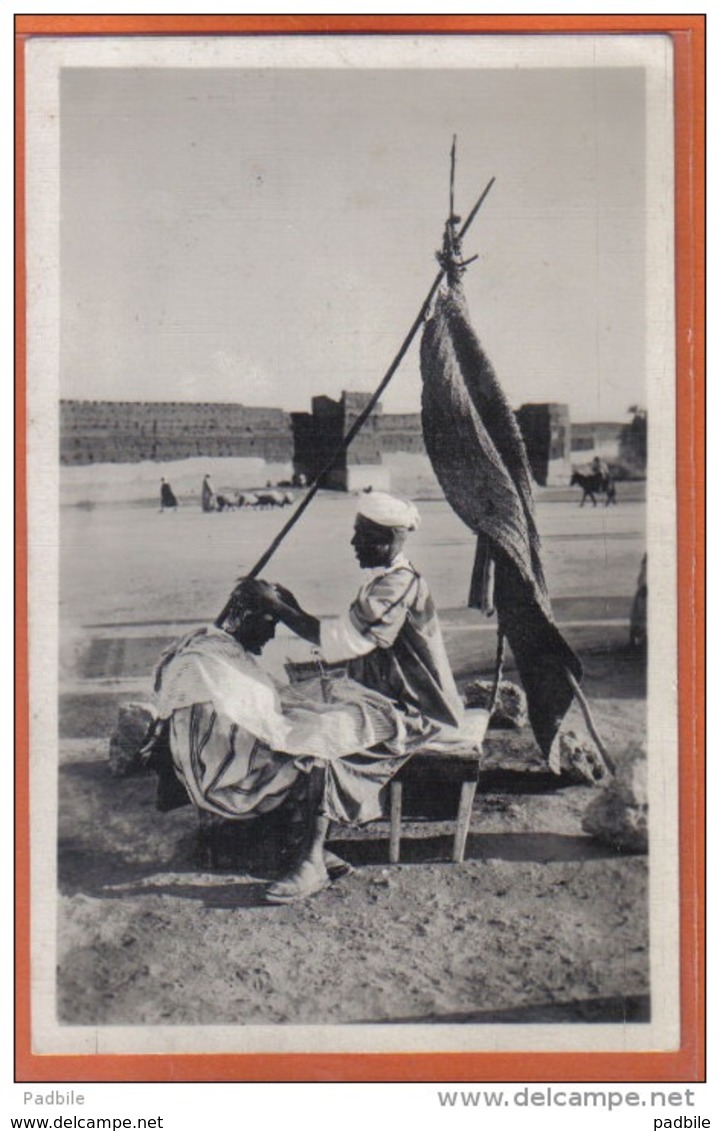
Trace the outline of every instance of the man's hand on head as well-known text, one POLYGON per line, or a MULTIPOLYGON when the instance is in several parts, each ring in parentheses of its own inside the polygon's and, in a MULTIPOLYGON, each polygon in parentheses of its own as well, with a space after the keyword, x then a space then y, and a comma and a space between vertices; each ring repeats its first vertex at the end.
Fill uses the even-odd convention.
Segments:
POLYGON ((281 585, 263 580, 255 580, 257 597, 265 610, 279 616, 288 609, 302 612, 301 607, 292 592, 281 585))
POLYGON ((273 615, 298 635, 315 644, 319 643, 320 631, 318 619, 302 609, 292 592, 280 585, 261 582, 263 588, 261 598, 265 610, 273 615))
POLYGON ((276 586, 264 580, 258 579, 254 579, 254 590, 257 601, 268 612, 278 613, 282 610, 284 602, 276 586))
POLYGON ((276 594, 286 606, 301 611, 301 607, 294 595, 290 590, 276 583, 275 582, 272 586, 276 594))

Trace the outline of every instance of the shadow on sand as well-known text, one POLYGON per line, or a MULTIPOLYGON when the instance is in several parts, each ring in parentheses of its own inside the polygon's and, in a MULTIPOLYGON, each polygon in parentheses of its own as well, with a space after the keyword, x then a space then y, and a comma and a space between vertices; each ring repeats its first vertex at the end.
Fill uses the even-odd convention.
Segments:
MULTIPOLYGON (((65 787, 86 815, 84 824, 73 824, 59 842, 58 877, 61 894, 69 896, 78 894, 105 899, 161 895, 201 902, 210 908, 263 906, 266 885, 289 871, 298 851, 281 812, 252 822, 221 822, 216 830, 217 868, 210 870, 204 857, 196 811, 189 807, 170 814, 159 814, 154 807, 155 776, 146 774, 118 780, 110 777, 103 762, 68 764, 62 771, 65 787), (99 831, 92 815, 108 814, 99 831)), ((618 858, 621 854, 587 836, 548 832, 470 832, 464 861, 500 861, 544 864, 618 858)), ((404 822, 400 867, 451 863, 452 824, 415 819, 404 822)), ((358 870, 388 865, 388 822, 379 822, 351 832, 335 830, 330 847, 358 870)), ((557 779, 544 775, 497 771, 484 775, 478 803, 481 807, 490 789, 510 793, 538 793, 557 786, 557 779)), ((480 808, 475 821, 483 821, 480 808)))
POLYGON ((585 1023, 589 1024, 648 1023, 651 1019, 650 996, 643 994, 636 995, 600 997, 572 1001, 534 1004, 503 1009, 463 1013, 435 1014, 419 1017, 401 1017, 382 1020, 379 1024, 474 1024, 544 1024, 585 1023))

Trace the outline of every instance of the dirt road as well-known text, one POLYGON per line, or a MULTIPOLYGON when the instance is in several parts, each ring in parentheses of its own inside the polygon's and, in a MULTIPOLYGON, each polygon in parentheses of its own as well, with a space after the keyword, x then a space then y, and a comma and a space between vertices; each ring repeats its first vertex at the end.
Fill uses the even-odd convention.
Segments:
MULTIPOLYGON (((147 508, 118 506, 90 511, 69 507, 63 521, 57 1018, 65 1025, 85 1026, 530 1023, 643 1021, 649 1016, 647 859, 602 846, 583 833, 580 820, 593 790, 559 783, 544 770, 529 733, 491 732, 464 864, 450 865, 451 824, 411 820, 404 825, 401 864, 387 864, 387 827, 381 822, 366 830, 334 833, 339 848, 356 872, 301 906, 269 907, 262 903, 264 886, 284 865, 271 828, 257 828, 249 838, 230 829, 221 845, 221 870, 209 873, 198 858, 197 819, 190 808, 159 816, 154 807, 154 778, 144 775, 113 781, 106 770, 107 744, 120 701, 146 695, 153 662, 169 637, 218 611, 229 585, 265 545, 279 515, 158 514, 147 508)), ((645 662, 627 648, 627 616, 643 546, 644 507, 638 502, 606 511, 542 502, 539 507, 550 585, 558 616, 587 666, 585 686, 606 744, 614 751, 646 738, 645 662)), ((493 628, 463 608, 472 557, 472 539, 443 503, 427 502, 412 555, 436 593, 451 658, 461 684, 489 670, 494 650, 493 628)), ((345 544, 352 501, 338 496, 319 499, 301 543, 284 547, 270 571, 322 615, 335 611, 351 596, 359 577, 345 544)), ((271 659, 278 667, 296 645, 282 637, 271 659)))

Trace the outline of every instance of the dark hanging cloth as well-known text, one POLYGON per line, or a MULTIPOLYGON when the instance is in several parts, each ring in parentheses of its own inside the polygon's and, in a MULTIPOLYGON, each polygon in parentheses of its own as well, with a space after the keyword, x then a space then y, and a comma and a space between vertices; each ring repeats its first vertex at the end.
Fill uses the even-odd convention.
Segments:
POLYGON ((580 680, 582 666, 554 623, 540 556, 540 543, 535 520, 531 474, 520 430, 491 365, 472 326, 461 284, 456 278, 439 294, 433 314, 426 324, 421 345, 422 419, 425 442, 436 476, 451 507, 478 536, 469 600, 469 606, 497 610, 499 628, 510 644, 527 697, 529 718, 537 741, 546 758, 574 695, 567 671, 580 680))

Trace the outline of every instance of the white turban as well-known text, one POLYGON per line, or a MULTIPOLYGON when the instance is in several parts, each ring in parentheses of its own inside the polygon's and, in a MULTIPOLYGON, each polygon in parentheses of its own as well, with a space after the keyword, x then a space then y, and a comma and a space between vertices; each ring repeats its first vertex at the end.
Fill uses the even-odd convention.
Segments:
POLYGON ((418 528, 420 524, 420 515, 414 504, 407 500, 382 492, 374 490, 362 495, 359 502, 357 514, 379 525, 387 527, 405 529, 410 531, 418 528))

